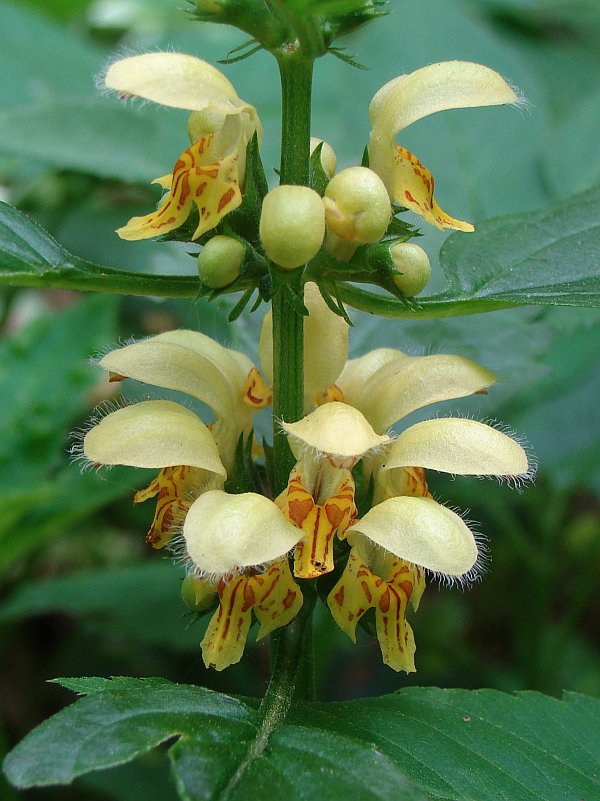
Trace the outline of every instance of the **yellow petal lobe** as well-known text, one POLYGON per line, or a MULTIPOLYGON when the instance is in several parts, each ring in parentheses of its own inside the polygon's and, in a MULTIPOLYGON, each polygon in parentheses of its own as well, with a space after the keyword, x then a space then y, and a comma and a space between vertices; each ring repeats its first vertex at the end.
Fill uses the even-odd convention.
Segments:
POLYGON ((294 553, 294 574, 301 579, 314 578, 334 570, 333 538, 336 532, 340 535, 344 533, 356 513, 354 501, 354 481, 350 472, 346 470, 341 470, 337 484, 331 491, 331 496, 321 504, 317 503, 311 494, 304 487, 301 468, 297 465, 291 473, 287 489, 277 503, 290 521, 306 534, 297 544, 294 553))
MULTIPOLYGON (((241 204, 241 193, 238 184, 238 154, 237 150, 212 164, 202 165, 199 161, 210 143, 212 135, 198 140, 180 156, 173 170, 171 186, 166 201, 154 212, 143 217, 134 217, 123 227, 117 230, 118 235, 125 240, 131 241, 144 239, 165 234, 181 226, 187 219, 194 203, 198 206, 200 221, 192 238, 195 239, 215 227, 223 217, 241 204)), ((162 177, 159 182, 164 186, 166 181, 162 177)))
POLYGON ((407 604, 410 600, 416 608, 424 589, 424 573, 416 566, 386 554, 388 581, 373 573, 363 559, 359 549, 354 547, 351 552, 347 566, 341 578, 328 597, 328 604, 334 618, 342 630, 355 642, 356 638, 355 632, 357 623, 369 608, 375 608, 376 629, 384 663, 396 671, 415 672, 414 655, 416 647, 412 630, 406 619, 407 604))
POLYGON ((256 638, 258 642, 274 630, 288 624, 296 615, 303 604, 303 596, 300 588, 293 578, 287 558, 271 566, 264 574, 256 575, 250 579, 255 592, 256 602, 254 609, 255 614, 260 624, 260 628, 256 638))
POLYGON ((244 403, 256 410, 268 407, 272 404, 273 398, 272 386, 268 385, 263 378, 257 368, 252 368, 249 373, 243 394, 243 399, 244 403))
POLYGON ((241 659, 252 620, 253 609, 260 624, 257 641, 276 629, 289 623, 299 611, 303 602, 302 592, 292 577, 288 562, 286 558, 274 564, 265 573, 252 576, 240 575, 234 578, 220 580, 217 586, 220 600, 218 609, 211 620, 201 645, 205 665, 220 671, 241 659))
POLYGON ((394 156, 395 168, 393 172, 393 195, 395 201, 423 217, 425 221, 435 226, 439 229, 449 228, 466 232, 471 232, 475 230, 472 224, 455 219, 444 213, 433 197, 434 187, 434 179, 431 172, 409 151, 397 144, 394 156))
POLYGON ((158 550, 168 544, 176 531, 180 530, 191 503, 204 491, 221 487, 224 481, 204 470, 187 466, 165 467, 148 487, 135 493, 133 501, 134 505, 156 497, 157 501, 156 509, 152 525, 146 537, 146 542, 158 550))

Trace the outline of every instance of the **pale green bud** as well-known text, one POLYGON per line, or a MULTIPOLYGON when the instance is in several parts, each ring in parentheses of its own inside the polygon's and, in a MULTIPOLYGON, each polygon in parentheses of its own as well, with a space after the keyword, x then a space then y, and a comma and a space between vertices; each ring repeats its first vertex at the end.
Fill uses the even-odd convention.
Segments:
POLYGON ((311 137, 310 142, 310 153, 312 154, 319 144, 323 143, 320 156, 321 156, 321 165, 327 177, 331 179, 335 173, 337 165, 337 157, 332 147, 328 143, 321 139, 315 137, 311 137))
POLYGON ((370 169, 363 167, 352 167, 342 171, 333 177, 327 187, 323 201, 326 211, 326 220, 328 228, 339 237, 348 241, 361 244, 378 242, 386 232, 391 215, 391 208, 388 193, 381 179, 370 169))
POLYGON ((229 285, 239 277, 241 266, 243 262, 245 249, 243 244, 235 238, 222 235, 217 235, 209 240, 198 256, 198 271, 203 284, 212 289, 219 289, 229 285))
POLYGON ((393 245, 390 249, 390 253, 393 259, 395 268, 401 273, 393 277, 394 284, 405 296, 410 297, 414 296, 421 292, 427 284, 431 273, 430 261, 424 250, 411 242, 404 242, 393 245))
POLYGON ((181 589, 181 597, 186 606, 191 610, 198 613, 202 613, 210 609, 215 600, 217 592, 215 585, 203 579, 199 579, 192 575, 188 575, 183 581, 181 589))
POLYGON ((325 212, 321 198, 314 190, 304 186, 288 185, 281 185, 268 193, 263 202, 260 224, 260 237, 268 257, 278 266, 285 270, 295 269, 303 265, 316 255, 322 244, 325 232, 325 212))

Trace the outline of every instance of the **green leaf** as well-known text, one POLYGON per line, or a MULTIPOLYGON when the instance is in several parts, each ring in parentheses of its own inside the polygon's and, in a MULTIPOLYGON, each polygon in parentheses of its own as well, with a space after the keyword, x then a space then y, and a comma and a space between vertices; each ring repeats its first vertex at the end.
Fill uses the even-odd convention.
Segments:
MULTIPOLYGON (((600 127, 600 92, 596 92, 570 114, 554 132, 549 139, 545 154, 544 165, 546 174, 556 194, 564 197, 589 188, 600 182, 600 154, 596 143, 597 133, 600 127)), ((596 70, 596 81, 598 75, 596 70)))
POLYGON ((0 114, 0 148, 3 152, 43 162, 58 170, 65 169, 132 182, 148 183, 158 176, 170 172, 177 157, 177 146, 169 146, 164 141, 155 115, 112 103, 107 99, 97 99, 92 96, 88 99, 57 99, 10 110, 0 114))
POLYGON ((2 79, 0 86, 0 108, 17 107, 44 99, 68 96, 89 97, 95 94, 94 75, 102 67, 103 53, 60 27, 45 16, 19 4, 1 2, 0 7, 0 72, 2 79))
MULTIPOLYGON (((191 625, 181 598, 182 569, 154 553, 150 561, 125 567, 107 567, 81 570, 70 575, 25 583, 0 605, 0 622, 10 622, 35 616, 56 613, 68 614, 82 619, 86 631, 95 637, 121 637, 124 641, 167 647, 182 652, 197 652, 203 633, 202 626, 191 625)), ((90 692, 82 689, 77 692, 90 692)))
POLYGON ((447 296, 548 305, 598 306, 600 299, 600 186, 547 209, 523 215, 512 215, 483 223, 474 237, 451 236, 442 248, 440 260, 449 285, 447 296))
POLYGON ((194 276, 166 276, 131 272, 98 265, 72 255, 62 247, 40 226, 29 217, 8 204, 0 202, 0 284, 48 288, 67 288, 91 291, 116 292, 127 294, 178 297, 194 297, 199 290, 199 279, 194 276))
POLYGON ((0 347, 0 427, 3 433, 0 442, 0 502, 3 512, 0 518, 0 574, 53 537, 103 505, 129 492, 128 488, 145 479, 145 473, 120 467, 107 482, 94 473, 82 474, 76 465, 68 464, 68 432, 93 405, 92 394, 99 378, 87 363, 89 358, 116 338, 116 299, 95 294, 57 314, 40 317, 13 337, 3 341, 0 347))
POLYGON ((225 696, 197 687, 171 684, 160 679, 68 680, 62 682, 76 691, 91 693, 38 727, 9 754, 3 767, 11 782, 21 788, 69 782, 87 772, 122 764, 175 737, 169 751, 181 797, 190 801, 241 801, 248 798, 303 800, 313 797, 331 801, 350 796, 366 801, 394 798, 398 801, 425 801, 429 798, 450 801, 575 801, 597 798, 600 787, 599 701, 570 693, 562 701, 531 692, 510 695, 490 690, 474 691, 411 687, 393 695, 341 703, 296 703, 285 720, 270 733, 262 726, 256 700, 225 696))
POLYGON ((591 307, 600 307, 600 186, 543 210, 521 215, 509 215, 481 223, 473 234, 456 233, 447 239, 440 253, 440 262, 448 283, 447 290, 437 295, 416 298, 418 308, 410 312, 399 302, 375 296, 362 290, 342 285, 339 290, 343 300, 362 310, 390 317, 439 317, 474 313, 521 305, 553 305, 591 307))

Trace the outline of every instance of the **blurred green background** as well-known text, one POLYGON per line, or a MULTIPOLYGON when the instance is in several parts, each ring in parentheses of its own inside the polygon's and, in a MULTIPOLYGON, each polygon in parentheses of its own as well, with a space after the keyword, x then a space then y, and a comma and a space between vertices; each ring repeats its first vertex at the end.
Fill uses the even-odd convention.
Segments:
MULTIPOLYGON (((243 662, 220 675, 204 670, 198 646, 204 623, 191 624, 178 597, 182 570, 143 544, 153 505, 132 508, 131 496, 150 477, 141 471, 115 469, 105 474, 83 473, 68 458, 69 432, 83 425, 94 406, 112 392, 86 360, 117 342, 179 326, 196 328, 255 357, 261 311, 228 327, 224 319, 233 302, 178 301, 3 289, 0 298, 0 648, 0 753, 72 698, 66 691, 43 682, 58 675, 156 675, 230 692, 261 695, 268 673, 268 645, 250 648, 243 662)), ((447 352, 467 356, 499 374, 499 384, 488 395, 448 404, 438 411, 502 420, 527 439, 539 462, 538 482, 521 493, 489 481, 429 477, 436 498, 467 510, 488 538, 491 560, 485 580, 465 592, 431 586, 412 621, 417 639, 417 675, 399 676, 381 664, 376 644, 364 634, 353 647, 322 609, 315 624, 320 698, 342 699, 391 691, 407 684, 537 690, 558 695, 564 688, 600 696, 599 584, 600 576, 600 314, 599 310, 531 308, 449 320, 383 321, 353 313, 352 355, 386 344, 415 354, 447 352)), ((400 140, 435 173, 438 203, 453 216, 474 221, 542 207, 600 182, 600 4, 595 0, 392 0, 390 16, 357 33, 343 44, 368 70, 360 72, 331 57, 316 66, 313 132, 333 145, 342 168, 359 162, 368 133, 367 109, 371 96, 388 79, 433 62, 458 58, 486 63, 519 87, 531 103, 527 111, 497 108, 448 112, 423 120, 401 134, 400 140)), ((163 273, 195 273, 195 260, 174 243, 123 243, 113 232, 133 215, 148 212, 159 196, 149 181, 168 172, 186 144, 186 112, 120 103, 96 90, 98 74, 114 55, 171 48, 216 62, 245 39, 238 31, 190 22, 177 0, 32 0, 0 6, 0 198, 30 213, 73 253, 105 265, 163 273)), ((85 779, 72 788, 16 793, 0 780, 0 799, 163 801, 175 798, 165 761, 154 753, 139 762, 85 779)), ((263 159, 272 182, 279 157, 279 83, 274 59, 263 53, 224 69, 242 97, 257 106, 265 128, 263 159)), ((444 235, 426 230, 422 243, 435 262, 444 235)), ((435 266, 431 289, 443 288, 444 278, 435 266)))

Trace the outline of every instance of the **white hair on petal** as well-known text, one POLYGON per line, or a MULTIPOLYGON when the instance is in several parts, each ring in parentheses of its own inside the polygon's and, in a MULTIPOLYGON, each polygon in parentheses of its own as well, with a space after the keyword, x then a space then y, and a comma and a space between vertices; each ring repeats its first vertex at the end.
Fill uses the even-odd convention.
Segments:
POLYGON ((88 359, 89 366, 97 367, 102 358, 112 352, 118 350, 135 343, 138 340, 133 336, 126 339, 120 338, 117 342, 117 344, 107 344, 95 351, 94 355, 88 359))
POLYGON ((94 81, 97 92, 101 95, 106 96, 116 96, 125 101, 131 100, 139 101, 143 106, 151 101, 131 95, 123 95, 116 90, 107 87, 105 81, 108 71, 113 64, 128 58, 144 55, 151 52, 157 53, 166 52, 174 52, 174 48, 169 47, 165 50, 158 48, 148 50, 141 47, 136 48, 127 45, 123 45, 113 52, 106 60, 103 66, 94 77, 94 81))
POLYGON ((91 462, 85 455, 83 449, 85 436, 106 417, 119 410, 134 404, 121 395, 115 398, 105 400, 94 409, 91 416, 84 425, 75 429, 70 435, 72 443, 67 450, 71 458, 71 462, 80 462, 80 467, 82 474, 93 469, 98 470, 101 468, 111 469, 112 465, 107 465, 91 462))
MULTIPOLYGON (((534 482, 538 468, 538 460, 534 453, 531 445, 525 436, 519 434, 508 424, 493 418, 479 418, 473 413, 459 410, 455 413, 443 413, 439 411, 426 420, 460 419, 469 420, 480 423, 496 430, 513 440, 525 451, 529 468, 526 473, 517 475, 478 474, 474 476, 469 475, 470 478, 487 479, 495 480, 512 488, 521 493, 525 485, 534 482)), ((454 480, 457 474, 445 473, 454 480)))

